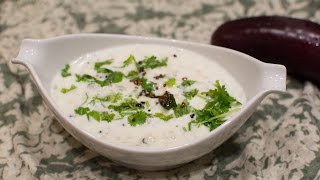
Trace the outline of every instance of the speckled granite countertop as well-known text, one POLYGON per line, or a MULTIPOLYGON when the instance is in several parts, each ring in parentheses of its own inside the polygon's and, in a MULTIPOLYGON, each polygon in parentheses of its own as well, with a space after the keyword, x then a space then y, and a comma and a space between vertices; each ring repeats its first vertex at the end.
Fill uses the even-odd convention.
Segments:
POLYGON ((276 14, 309 19, 320 23, 320 1, 286 0, 277 1, 271 0, 219 0, 215 1, 203 0, 162 0, 156 1, 142 0, 136 1, 132 0, 86 1, 40 1, 34 0, 8 1, 0 0, 0 179, 203 179, 320 179, 320 173, 320 94, 318 88, 309 82, 298 82, 290 77, 287 83, 288 91, 284 94, 274 94, 267 97, 248 121, 235 135, 221 146, 209 154, 195 161, 173 170, 160 172, 142 172, 122 167, 95 153, 83 146, 66 132, 53 117, 42 101, 26 69, 10 63, 11 59, 16 56, 21 41, 25 38, 44 38, 73 33, 86 32, 115 33, 163 37, 204 43, 208 43, 212 32, 219 25, 225 21, 247 16, 266 15, 276 14))

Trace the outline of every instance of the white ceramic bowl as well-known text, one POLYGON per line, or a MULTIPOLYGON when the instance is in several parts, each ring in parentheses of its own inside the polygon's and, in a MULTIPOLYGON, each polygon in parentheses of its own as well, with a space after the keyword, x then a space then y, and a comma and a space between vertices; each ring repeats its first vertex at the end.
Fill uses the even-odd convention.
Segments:
POLYGON ((215 46, 172 40, 144 37, 103 34, 75 34, 41 40, 33 40, 29 39, 23 40, 18 56, 12 62, 26 66, 29 70, 42 96, 46 103, 56 116, 58 120, 64 128, 78 140, 89 148, 123 165, 137 169, 148 170, 162 170, 178 166, 191 161, 208 153, 232 136, 249 117, 267 94, 277 91, 285 91, 286 79, 286 70, 284 66, 264 63, 253 58, 245 54, 232 50, 215 46), (93 136, 82 130, 76 127, 66 118, 53 101, 50 93, 51 83, 55 75, 65 64, 82 55, 91 52, 115 46, 131 44, 137 44, 148 43, 172 46, 187 49, 207 57, 215 57, 218 61, 239 83, 244 89, 247 100, 242 109, 234 116, 204 137, 187 145, 163 150, 135 149, 115 146, 109 143, 100 141, 93 136))

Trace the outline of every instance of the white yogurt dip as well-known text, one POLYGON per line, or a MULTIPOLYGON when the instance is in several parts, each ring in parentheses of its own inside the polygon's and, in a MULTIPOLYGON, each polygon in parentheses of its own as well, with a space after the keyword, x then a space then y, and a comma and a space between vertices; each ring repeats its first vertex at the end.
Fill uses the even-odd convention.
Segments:
POLYGON ((72 61, 68 70, 69 76, 62 77, 60 71, 53 80, 51 95, 56 104, 63 113, 72 123, 100 140, 119 146, 136 147, 146 147, 152 149, 162 149, 171 148, 187 144, 211 133, 208 127, 204 125, 192 125, 191 130, 188 130, 188 123, 197 118, 192 111, 180 117, 176 117, 173 109, 166 110, 159 102, 159 98, 153 98, 147 97, 142 93, 143 87, 129 79, 125 77, 131 70, 137 70, 134 62, 129 63, 126 67, 122 67, 130 55, 134 56, 137 63, 147 57, 155 56, 159 61, 167 58, 166 66, 151 68, 144 68, 138 77, 154 83, 152 94, 155 96, 161 96, 167 91, 174 96, 177 105, 181 105, 183 101, 187 100, 192 108, 199 109, 204 108, 207 102, 204 95, 200 93, 215 89, 216 80, 219 80, 220 84, 224 85, 229 94, 242 104, 246 102, 245 95, 242 88, 229 73, 211 59, 187 50, 174 47, 149 44, 134 44, 106 49, 84 55, 72 61), (105 79, 107 75, 103 73, 99 73, 94 69, 95 63, 104 61, 109 59, 112 64, 104 64, 99 68, 107 68, 113 71, 118 71, 124 74, 123 79, 119 82, 103 86, 93 82, 77 82, 76 74, 81 75, 88 74, 99 80, 105 79), (113 105, 118 106, 128 98, 131 98, 137 101, 142 108, 137 110, 149 115, 144 123, 133 126, 128 122, 128 116, 133 113, 131 110, 122 114, 108 106, 113 105), (74 111, 80 107, 87 108, 96 112, 107 112, 114 115, 112 122, 100 120, 100 122, 94 119, 94 113, 90 116, 78 114, 74 111), (121 94, 121 99, 116 102, 104 101, 91 101, 95 97, 103 97, 116 94, 121 94), (198 91, 197 95, 189 99, 185 97, 184 92, 188 92, 195 89, 198 91), (167 116, 170 115, 174 117, 166 121, 154 116, 157 113, 162 113, 167 116), (186 79, 194 81, 194 84, 184 87, 180 84, 186 79), (175 79, 175 84, 171 88, 167 84, 168 79, 175 79), (63 88, 70 89, 64 93, 60 92, 63 88))

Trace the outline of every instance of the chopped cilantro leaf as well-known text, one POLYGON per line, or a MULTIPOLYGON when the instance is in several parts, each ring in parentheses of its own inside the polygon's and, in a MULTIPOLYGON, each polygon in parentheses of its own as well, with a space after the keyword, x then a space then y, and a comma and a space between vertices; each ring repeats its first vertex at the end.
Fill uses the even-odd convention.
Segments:
POLYGON ((105 121, 110 122, 114 119, 115 115, 116 114, 110 113, 110 114, 106 112, 102 112, 100 115, 101 121, 105 121))
POLYGON ((85 115, 91 110, 87 107, 80 107, 82 106, 78 107, 78 108, 74 110, 76 114, 81 115, 85 115))
POLYGON ((127 66, 131 64, 136 61, 134 56, 132 55, 131 55, 127 58, 128 59, 124 61, 123 64, 122 68, 127 66))
POLYGON ((135 113, 128 116, 128 121, 131 126, 136 126, 136 125, 145 123, 145 122, 147 118, 148 117, 151 115, 143 111, 139 111, 135 113))
POLYGON ((106 61, 97 62, 95 63, 94 68, 96 71, 96 72, 101 73, 110 73, 113 71, 111 70, 106 68, 102 68, 102 66, 107 65, 109 65, 113 62, 110 60, 104 60, 106 61))
POLYGON ((126 77, 131 80, 138 79, 139 77, 139 73, 136 71, 132 71, 134 70, 130 71, 126 77))
POLYGON ((234 110, 230 110, 230 107, 231 109, 233 105, 239 106, 241 104, 237 101, 231 96, 229 94, 226 90, 224 84, 222 87, 219 82, 220 81, 216 81, 215 85, 215 89, 211 89, 207 92, 200 93, 210 97, 207 101, 207 103, 204 108, 199 110, 195 110, 196 118, 196 119, 190 122, 189 125, 189 131, 191 128, 191 124, 201 125, 202 124, 208 127, 209 127, 210 132, 211 131, 216 128, 224 122, 225 117, 226 117, 232 113, 240 109, 239 107, 234 108, 234 110))
POLYGON ((186 87, 193 85, 196 81, 190 80, 183 80, 183 83, 182 81, 181 86, 186 87))
POLYGON ((207 92, 202 92, 201 94, 209 97, 213 100, 220 102, 221 105, 223 106, 227 106, 229 109, 229 105, 233 102, 236 101, 235 98, 234 98, 231 96, 229 94, 226 90, 225 85, 221 86, 218 80, 215 83, 215 90, 211 89, 207 92))
POLYGON ((147 79, 143 78, 141 80, 141 85, 142 89, 148 92, 149 92, 153 91, 155 83, 151 82, 152 81, 147 81, 147 79))
POLYGON ((100 80, 88 74, 84 74, 82 75, 76 74, 77 82, 94 82, 100 85, 101 87, 109 85, 112 83, 117 83, 122 81, 123 77, 123 73, 114 71, 116 72, 112 72, 108 75, 107 75, 106 79, 102 80, 100 80))
POLYGON ((114 119, 115 115, 113 113, 109 114, 108 112, 100 112, 95 110, 91 110, 87 107, 77 107, 79 108, 75 109, 75 113, 79 115, 86 115, 89 121, 90 117, 91 117, 97 121, 99 122, 101 121, 105 121, 110 122, 114 119))
POLYGON ((90 103, 95 104, 96 101, 104 102, 108 102, 117 103, 120 99, 121 101, 122 95, 121 93, 113 93, 115 94, 110 94, 106 96, 102 97, 97 96, 93 97, 91 101, 90 102, 90 103))
POLYGON ((198 89, 193 89, 193 90, 185 92, 183 94, 186 98, 190 100, 191 99, 197 95, 199 91, 198 89))
POLYGON ((180 117, 190 113, 191 111, 191 106, 190 106, 188 101, 184 100, 186 101, 184 101, 180 104, 179 104, 173 109, 174 111, 175 117, 180 117))
POLYGON ((70 87, 71 88, 63 88, 61 89, 61 93, 65 94, 77 88, 76 86, 72 84, 70 87))
POLYGON ((70 66, 71 65, 67 64, 65 66, 61 71, 61 75, 62 77, 66 77, 71 76, 71 73, 69 72, 70 66))
POLYGON ((173 118, 174 117, 173 114, 166 115, 162 113, 155 113, 154 116, 159 118, 165 121, 167 121, 173 118))
POLYGON ((142 62, 142 67, 146 69, 149 68, 153 69, 158 67, 167 66, 168 57, 167 59, 167 57, 160 60, 156 59, 158 58, 154 56, 149 56, 151 57, 146 57, 142 62))
POLYGON ((174 78, 170 78, 166 81, 166 85, 169 87, 173 87, 175 85, 176 81, 176 79, 174 78))
POLYGON ((119 101, 120 99, 121 101, 122 95, 121 93, 114 93, 116 94, 112 94, 108 95, 105 97, 106 101, 111 101, 109 102, 115 103, 119 101))
POLYGON ((92 117, 93 118, 97 121, 100 122, 100 113, 98 111, 92 110, 87 114, 89 116, 87 117, 92 117))
POLYGON ((122 81, 123 77, 124 76, 122 72, 118 72, 117 71, 110 73, 107 77, 106 81, 109 81, 111 83, 117 83, 122 81))
POLYGON ((84 74, 82 75, 76 74, 77 82, 94 82, 98 80, 94 77, 88 74, 84 74))
POLYGON ((120 113, 124 112, 125 111, 134 111, 139 109, 143 109, 145 107, 141 106, 137 106, 138 102, 134 99, 132 98, 128 98, 123 101, 125 102, 123 102, 119 105, 113 105, 113 104, 108 106, 109 109, 112 109, 120 113))

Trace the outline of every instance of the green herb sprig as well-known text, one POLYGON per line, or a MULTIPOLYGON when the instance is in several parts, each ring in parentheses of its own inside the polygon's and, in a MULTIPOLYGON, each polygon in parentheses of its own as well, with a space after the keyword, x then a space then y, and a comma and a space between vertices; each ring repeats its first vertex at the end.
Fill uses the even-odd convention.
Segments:
POLYGON ((61 89, 61 93, 65 94, 77 88, 78 87, 72 84, 69 88, 63 88, 61 89))
POLYGON ((199 90, 197 89, 192 89, 194 90, 184 92, 183 95, 189 100, 190 100, 198 94, 199 90))
POLYGON ((139 66, 140 68, 143 67, 145 69, 149 68, 154 69, 160 67, 167 66, 168 58, 166 57, 162 59, 158 60, 156 56, 150 56, 148 57, 147 57, 143 60, 141 62, 139 66))
POLYGON ((71 73, 69 72, 70 68, 70 66, 71 65, 67 64, 65 66, 61 71, 61 75, 62 77, 66 77, 71 76, 71 73))
POLYGON ((110 122, 114 119, 115 115, 116 114, 105 112, 107 111, 101 112, 94 110, 90 110, 90 108, 86 107, 81 107, 81 106, 74 110, 76 114, 81 115, 81 116, 86 115, 88 120, 90 120, 90 116, 91 117, 97 121, 99 122, 101 121, 105 121, 110 122))
POLYGON ((211 131, 221 125, 224 121, 225 117, 226 117, 232 113, 240 109, 240 105, 241 105, 236 99, 229 95, 224 85, 222 87, 219 82, 220 81, 216 81, 215 85, 215 89, 212 89, 207 92, 204 92, 200 94, 204 95, 209 98, 208 99, 206 104, 204 108, 199 110, 195 110, 196 118, 196 119, 189 122, 188 129, 191 130, 191 125, 193 124, 198 126, 200 125, 204 125, 208 127, 210 131, 211 131), (232 110, 230 112, 230 107, 234 106, 232 110))
POLYGON ((175 85, 176 81, 176 79, 174 78, 170 78, 165 82, 166 86, 171 87, 173 87, 175 85))
POLYGON ((187 87, 192 85, 197 81, 192 80, 184 79, 181 84, 182 87, 187 87))

